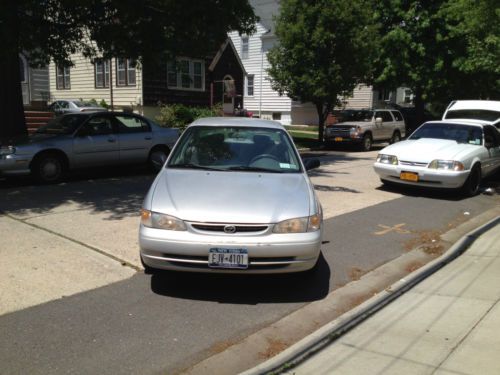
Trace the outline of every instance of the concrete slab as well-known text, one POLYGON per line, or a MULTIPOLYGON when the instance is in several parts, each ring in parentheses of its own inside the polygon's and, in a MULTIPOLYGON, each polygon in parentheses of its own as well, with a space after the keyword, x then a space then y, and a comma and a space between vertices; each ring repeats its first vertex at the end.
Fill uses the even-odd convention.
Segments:
POLYGON ((0 315, 32 306, 109 284, 132 276, 136 272, 129 267, 124 267, 117 262, 105 256, 76 243, 10 218, 0 215, 0 233, 8 235, 8 240, 2 239, 3 244, 0 248, 0 262, 2 269, 0 276, 0 315))

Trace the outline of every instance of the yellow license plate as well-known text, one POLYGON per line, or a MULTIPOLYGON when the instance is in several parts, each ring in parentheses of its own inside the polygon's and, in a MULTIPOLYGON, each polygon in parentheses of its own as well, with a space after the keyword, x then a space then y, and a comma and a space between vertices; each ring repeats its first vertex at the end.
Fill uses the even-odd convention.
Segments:
POLYGON ((403 172, 401 172, 400 175, 400 179, 414 182, 418 182, 419 177, 417 173, 403 172))
POLYGON ((337 142, 342 142, 343 140, 343 138, 341 137, 336 137, 333 139, 337 142))

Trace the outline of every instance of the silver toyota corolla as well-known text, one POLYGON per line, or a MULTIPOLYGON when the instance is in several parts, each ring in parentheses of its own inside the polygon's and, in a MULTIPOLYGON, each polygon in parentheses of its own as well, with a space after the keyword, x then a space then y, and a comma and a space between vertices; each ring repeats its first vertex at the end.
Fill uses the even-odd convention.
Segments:
POLYGON ((243 118, 207 118, 197 120, 186 129, 150 189, 144 201, 139 232, 140 253, 143 264, 147 272, 159 269, 204 272, 255 273, 279 273, 305 271, 316 266, 320 251, 322 232, 322 209, 305 170, 319 166, 318 159, 309 159, 303 163, 288 133, 278 122, 243 118))

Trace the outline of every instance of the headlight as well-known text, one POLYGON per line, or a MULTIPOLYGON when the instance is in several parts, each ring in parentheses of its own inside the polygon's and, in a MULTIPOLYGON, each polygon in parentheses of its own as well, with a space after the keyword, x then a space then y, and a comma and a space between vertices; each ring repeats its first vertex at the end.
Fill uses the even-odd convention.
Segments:
POLYGON ((357 127, 351 127, 350 130, 350 137, 353 138, 360 138, 362 134, 362 128, 359 126, 355 126, 357 127))
POLYGON ((171 230, 176 231, 185 231, 186 227, 183 221, 179 219, 172 216, 158 213, 143 209, 141 211, 141 222, 144 226, 159 229, 171 230))
POLYGON ((428 168, 433 169, 445 170, 456 171, 462 171, 466 168, 464 166, 461 162, 450 160, 433 160, 428 166, 428 168))
POLYGON ((276 224, 273 230, 274 233, 298 233, 311 232, 319 230, 321 226, 321 214, 317 214, 307 217, 297 218, 286 220, 276 224))
POLYGON ((4 156, 14 154, 16 150, 15 147, 11 146, 6 146, 8 147, 3 146, 1 147, 0 148, 0 156, 4 156))
POLYGON ((377 162, 385 164, 398 165, 398 161, 397 157, 393 155, 379 154, 377 158, 377 162))

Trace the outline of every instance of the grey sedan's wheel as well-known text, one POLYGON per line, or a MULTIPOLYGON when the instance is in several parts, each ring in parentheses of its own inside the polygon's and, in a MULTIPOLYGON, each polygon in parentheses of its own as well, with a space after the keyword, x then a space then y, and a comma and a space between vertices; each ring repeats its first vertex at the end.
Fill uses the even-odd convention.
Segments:
POLYGON ((395 131, 392 136, 390 142, 391 144, 396 143, 401 141, 401 136, 399 132, 400 131, 395 131))
POLYGON ((464 195, 469 197, 474 196, 478 194, 482 178, 481 175, 481 170, 479 166, 475 165, 472 169, 466 181, 462 187, 462 192, 464 195))
POLYGON ((361 148, 363 151, 370 151, 372 147, 373 141, 371 134, 365 134, 363 137, 362 141, 361 148))
POLYGON ((150 166, 154 172, 159 172, 165 163, 167 159, 169 152, 168 148, 166 147, 154 147, 150 153, 149 157, 148 162, 150 166))
POLYGON ((62 180, 65 174, 66 166, 63 158, 55 154, 48 153, 39 156, 35 159, 32 165, 31 169, 32 173, 39 183, 56 183, 62 180))

